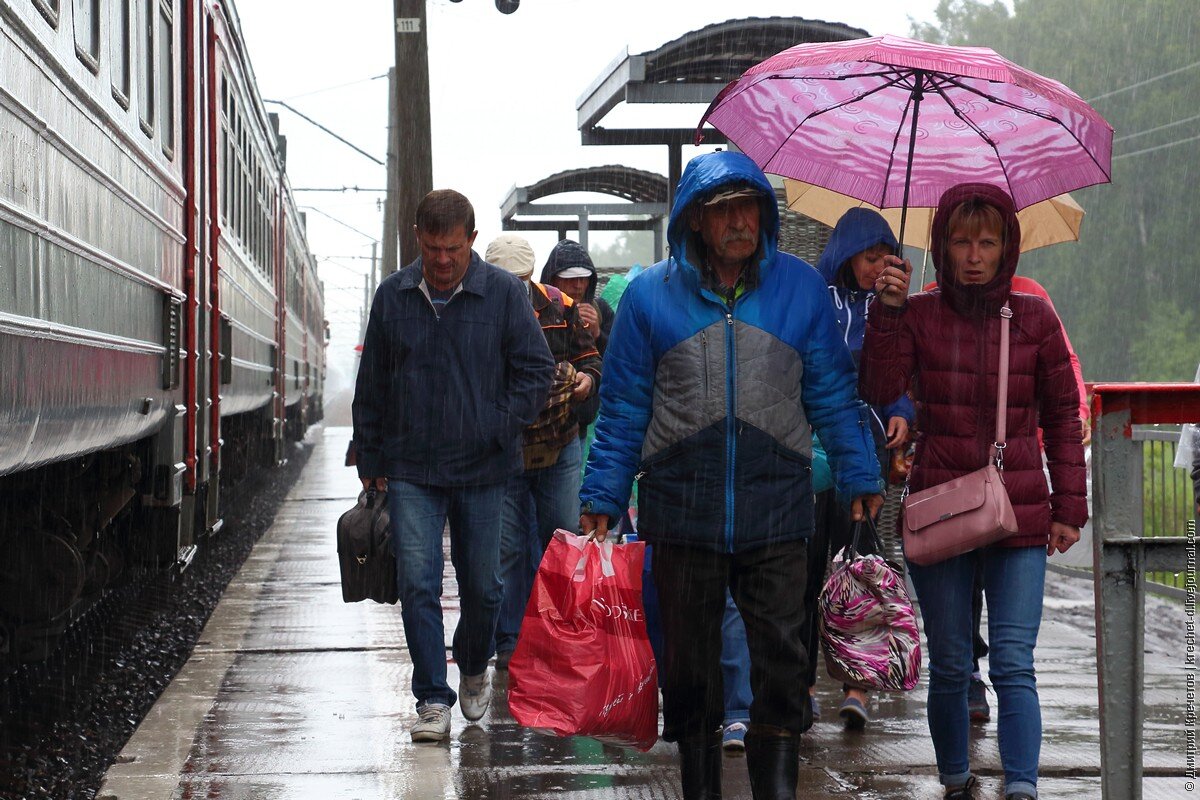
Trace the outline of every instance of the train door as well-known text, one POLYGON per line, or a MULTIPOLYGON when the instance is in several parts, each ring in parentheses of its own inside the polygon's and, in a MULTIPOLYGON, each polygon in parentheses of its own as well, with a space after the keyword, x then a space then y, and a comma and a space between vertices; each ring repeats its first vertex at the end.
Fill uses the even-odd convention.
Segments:
POLYGON ((197 434, 204 445, 204 457, 200 466, 206 484, 203 492, 205 531, 211 534, 218 532, 223 523, 220 511, 220 481, 223 439, 220 413, 221 389, 231 365, 232 336, 227 319, 222 313, 218 251, 216 246, 219 236, 218 177, 220 173, 218 137, 222 90, 219 48, 212 18, 205 7, 201 15, 204 61, 202 98, 204 173, 201 183, 205 188, 198 205, 205 231, 199 255, 204 281, 200 286, 204 298, 202 320, 203 357, 202 362, 203 424, 197 434))

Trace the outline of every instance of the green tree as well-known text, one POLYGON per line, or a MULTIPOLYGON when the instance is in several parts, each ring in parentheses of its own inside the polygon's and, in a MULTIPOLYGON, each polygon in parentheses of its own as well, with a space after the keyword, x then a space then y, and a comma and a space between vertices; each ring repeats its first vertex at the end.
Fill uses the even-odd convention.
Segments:
POLYGON ((1112 183, 1073 193, 1087 211, 1080 243, 1039 250, 1022 257, 1020 271, 1040 281, 1049 290, 1075 344, 1089 380, 1188 380, 1200 355, 1200 260, 1195 247, 1195 183, 1200 174, 1200 138, 1195 138, 1200 93, 1200 20, 1194 0, 1084 0, 1015 0, 1012 5, 976 0, 941 0, 935 25, 913 25, 914 36, 929 41, 990 47, 1018 64, 1063 82, 1103 113, 1115 130, 1112 183))
POLYGON ((589 245, 589 253, 598 270, 615 268, 624 269, 636 264, 647 266, 654 263, 653 244, 653 233, 648 231, 629 231, 619 233, 608 247, 589 245))

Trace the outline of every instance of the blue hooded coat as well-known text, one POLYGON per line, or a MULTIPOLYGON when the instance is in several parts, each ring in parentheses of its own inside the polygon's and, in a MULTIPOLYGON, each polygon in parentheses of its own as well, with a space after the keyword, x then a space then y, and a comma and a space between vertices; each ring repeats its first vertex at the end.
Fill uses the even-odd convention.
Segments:
POLYGON ((605 360, 600 413, 581 493, 584 513, 604 513, 613 521, 624 512, 635 476, 639 481, 639 534, 650 542, 702 547, 721 552, 739 552, 779 542, 808 538, 814 526, 811 457, 812 432, 816 430, 830 457, 838 490, 847 498, 882 491, 867 409, 857 397, 854 363, 840 335, 821 277, 809 264, 777 250, 779 218, 773 190, 755 163, 742 154, 723 152, 693 158, 681 178, 668 228, 671 257, 651 267, 630 283, 620 303, 605 360), (748 186, 761 192, 760 243, 743 292, 730 304, 705 281, 696 253, 701 241, 689 226, 690 207, 724 189, 748 186))
MULTIPOLYGON (((860 290, 848 266, 849 260, 854 256, 879 244, 885 244, 895 252, 897 241, 885 219, 875 210, 859 207, 849 209, 839 220, 818 262, 817 269, 827 283, 839 330, 857 365, 861 356, 869 306, 876 298, 874 290, 860 290)), ((887 422, 890 418, 899 416, 911 424, 915 416, 914 404, 905 393, 891 403, 872 407, 874 428, 877 441, 884 442, 887 422)))

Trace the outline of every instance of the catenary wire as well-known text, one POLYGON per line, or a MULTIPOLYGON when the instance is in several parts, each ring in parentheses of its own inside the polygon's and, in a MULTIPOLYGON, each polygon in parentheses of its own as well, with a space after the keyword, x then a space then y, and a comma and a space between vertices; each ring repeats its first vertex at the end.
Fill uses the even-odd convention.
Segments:
POLYGON ((1112 157, 1113 162, 1120 159, 1157 151, 1190 142, 1200 140, 1200 134, 1182 139, 1127 153, 1123 153, 1112 157))
POLYGON ((1097 95, 1087 100, 1089 103, 1131 90, 1165 78, 1200 66, 1200 60, 1193 63, 1143 80, 1127 86, 1097 95))

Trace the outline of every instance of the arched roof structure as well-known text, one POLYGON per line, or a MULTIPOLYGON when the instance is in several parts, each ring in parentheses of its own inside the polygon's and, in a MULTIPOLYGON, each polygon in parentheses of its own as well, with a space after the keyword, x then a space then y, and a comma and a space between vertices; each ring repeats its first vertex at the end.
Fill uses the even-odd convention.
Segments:
MULTIPOLYGON (((693 141, 695 129, 605 128, 600 125, 605 116, 621 102, 633 104, 660 103, 708 104, 727 83, 740 76, 746 69, 779 52, 799 43, 840 41, 870 36, 867 31, 839 23, 793 17, 733 19, 694 30, 647 52, 636 55, 623 51, 577 99, 577 125, 584 145, 662 144, 669 146, 668 202, 682 171, 682 146, 693 141)), ((705 144, 726 145, 726 136, 713 129, 705 130, 705 144)))
POLYGON ((537 200, 551 195, 573 192, 590 192, 606 194, 636 203, 666 203, 667 179, 662 175, 621 165, 607 165, 567 170, 553 174, 527 187, 527 201, 537 200))
POLYGON ((525 187, 513 187, 501 205, 502 226, 504 230, 554 230, 564 239, 568 230, 578 230, 579 242, 586 247, 589 230, 653 230, 655 234, 655 257, 662 258, 662 223, 668 212, 668 180, 662 175, 621 165, 607 165, 566 170, 551 175, 525 187), (627 202, 602 203, 533 203, 555 195, 578 192, 607 194, 627 202), (591 219, 596 216, 639 217, 635 219, 591 219))
POLYGON ((645 81, 651 83, 685 82, 726 84, 765 58, 800 43, 831 42, 870 36, 865 30, 836 23, 792 17, 735 19, 713 24, 684 35, 642 55, 646 59, 645 81))

